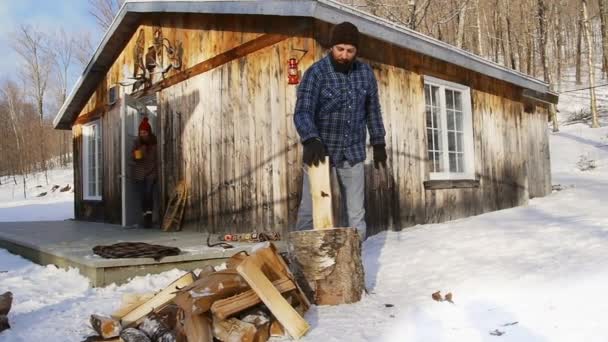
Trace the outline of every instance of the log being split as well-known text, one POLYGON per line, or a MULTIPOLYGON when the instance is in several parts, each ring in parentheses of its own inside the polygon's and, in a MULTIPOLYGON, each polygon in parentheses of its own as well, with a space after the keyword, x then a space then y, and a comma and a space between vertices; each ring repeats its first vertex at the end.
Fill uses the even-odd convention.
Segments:
POLYGON ((361 244, 357 230, 352 228, 334 228, 330 229, 294 232, 290 233, 290 252, 294 267, 299 271, 295 272, 304 277, 312 292, 315 303, 319 305, 333 305, 358 302, 364 290, 364 271, 361 259, 361 244))

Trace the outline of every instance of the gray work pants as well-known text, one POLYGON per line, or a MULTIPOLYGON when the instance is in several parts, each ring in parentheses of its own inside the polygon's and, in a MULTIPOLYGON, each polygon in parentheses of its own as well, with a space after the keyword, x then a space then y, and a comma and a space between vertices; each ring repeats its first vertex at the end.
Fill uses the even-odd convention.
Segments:
MULTIPOLYGON (((339 184, 342 201, 343 214, 345 214, 347 219, 347 225, 357 229, 363 242, 366 238, 366 227, 364 202, 365 190, 364 164, 362 161, 352 166, 349 162, 345 162, 340 165, 331 168, 332 174, 336 174, 339 184)), ((296 225, 296 230, 305 230, 313 228, 312 204, 308 174, 308 166, 304 164, 303 171, 303 176, 302 197, 298 213, 296 225)))

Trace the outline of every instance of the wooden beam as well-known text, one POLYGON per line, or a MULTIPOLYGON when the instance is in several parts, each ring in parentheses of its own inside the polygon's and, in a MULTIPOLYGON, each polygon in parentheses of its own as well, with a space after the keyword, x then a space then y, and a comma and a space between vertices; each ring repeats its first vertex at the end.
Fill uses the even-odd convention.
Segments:
POLYGON ((290 37, 289 33, 283 34, 265 34, 236 47, 197 64, 183 71, 169 77, 157 83, 146 89, 135 92, 131 96, 138 98, 154 93, 184 81, 198 75, 214 69, 225 64, 242 57, 278 43, 290 37))
POLYGON ((312 199, 313 225, 314 229, 327 229, 334 228, 332 202, 329 157, 325 157, 325 160, 317 166, 312 166, 308 168, 308 174, 312 199))
POLYGON ((109 106, 105 105, 101 105, 88 112, 77 117, 73 124, 74 125, 83 124, 94 120, 101 117, 103 114, 109 110, 109 106))
POLYGON ((424 188, 427 190, 452 189, 471 188, 479 188, 480 184, 479 180, 430 180, 428 181, 424 181, 424 188))
POLYGON ((548 104, 558 104, 559 99, 559 95, 550 92, 546 93, 544 93, 529 89, 523 89, 522 94, 523 97, 548 104))
POLYGON ((256 259, 254 254, 243 261, 237 268, 238 273, 243 277, 272 313, 294 339, 298 339, 306 334, 310 328, 308 324, 288 302, 274 286, 270 280, 266 277, 259 267, 259 263, 256 259))

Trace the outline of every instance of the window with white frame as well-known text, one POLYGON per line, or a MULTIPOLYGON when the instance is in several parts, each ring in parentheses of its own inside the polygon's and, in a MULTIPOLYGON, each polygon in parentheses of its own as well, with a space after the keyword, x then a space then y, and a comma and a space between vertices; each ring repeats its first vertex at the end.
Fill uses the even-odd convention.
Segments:
POLYGON ((94 121, 83 126, 82 131, 82 137, 83 141, 82 152, 83 168, 82 172, 83 176, 83 196, 85 200, 102 200, 102 173, 101 164, 102 160, 101 149, 101 128, 100 121, 94 121))
POLYGON ((474 179, 474 161, 470 90, 468 87, 432 77, 425 76, 425 101, 428 157, 430 168, 430 180, 445 179, 474 179))

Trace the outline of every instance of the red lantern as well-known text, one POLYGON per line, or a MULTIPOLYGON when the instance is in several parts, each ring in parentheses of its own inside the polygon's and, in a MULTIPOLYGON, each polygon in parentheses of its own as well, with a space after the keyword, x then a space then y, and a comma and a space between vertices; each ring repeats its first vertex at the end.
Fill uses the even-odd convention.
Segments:
POLYGON ((293 85, 298 84, 299 82, 299 78, 298 61, 294 58, 290 58, 288 62, 288 84, 293 85))

